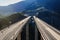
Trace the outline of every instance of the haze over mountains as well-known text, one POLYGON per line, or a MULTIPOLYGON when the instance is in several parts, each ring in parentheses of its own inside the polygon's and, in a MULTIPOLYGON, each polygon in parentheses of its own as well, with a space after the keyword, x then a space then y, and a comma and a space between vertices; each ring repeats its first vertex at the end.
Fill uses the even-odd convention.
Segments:
MULTIPOLYGON (((60 13, 60 0, 25 0, 27 1, 23 1, 18 3, 12 4, 8 6, 0 6, 0 14, 9 15, 9 14, 13 14, 15 12, 20 12, 24 10, 32 10, 40 7, 44 7, 50 10, 52 10, 58 13, 60 13), (37 4, 38 4, 38 5, 37 6, 37 4)), ((26 13, 29 14, 33 14, 31 13, 26 13)))
POLYGON ((28 5, 34 1, 35 0, 31 1, 27 0, 28 1, 17 2, 19 3, 9 5, 7 6, 0 6, 0 14, 5 14, 6 15, 11 14, 15 12, 20 12, 26 8, 27 6, 28 5))

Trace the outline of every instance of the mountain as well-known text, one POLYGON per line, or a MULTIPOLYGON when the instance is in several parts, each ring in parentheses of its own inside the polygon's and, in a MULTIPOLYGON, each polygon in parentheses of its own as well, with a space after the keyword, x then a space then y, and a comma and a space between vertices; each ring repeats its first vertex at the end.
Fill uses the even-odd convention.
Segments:
POLYGON ((60 0, 38 0, 38 4, 42 4, 40 5, 43 6, 48 9, 53 10, 57 12, 60 12, 60 0))
POLYGON ((0 7, 0 14, 7 14, 5 15, 10 14, 16 12, 18 12, 19 10, 19 12, 25 9, 23 8, 26 7, 26 3, 24 1, 22 2, 21 2, 14 4, 7 6, 0 7))
POLYGON ((0 30, 9 26, 10 25, 22 20, 28 16, 24 16, 24 14, 18 13, 15 14, 13 14, 9 16, 6 16, 2 18, 0 18, 0 30))
POLYGON ((58 0, 59 1, 55 0, 38 0, 36 1, 35 1, 28 6, 30 7, 26 7, 24 11, 23 12, 33 16, 34 15, 36 14, 36 10, 35 12, 34 10, 41 7, 44 7, 49 10, 54 11, 57 13, 59 13, 60 16, 60 1, 58 0))
POLYGON ((57 29, 60 30, 60 14, 58 13, 50 12, 52 11, 41 9, 43 10, 40 10, 36 16, 47 23, 51 25, 57 29))
MULTIPOLYGON (((58 13, 60 13, 60 0, 27 0, 20 2, 13 4, 12 4, 8 6, 0 6, 0 14, 9 15, 15 13, 13 12, 18 12, 30 10, 33 10, 40 7, 44 7, 50 10, 54 11, 58 13)), ((36 13, 34 12, 30 13, 28 13, 26 14, 33 15, 36 13)))
POLYGON ((28 6, 29 5, 34 1, 36 0, 30 1, 31 0, 27 0, 25 1, 24 1, 13 4, 6 6, 0 6, 0 14, 7 15, 13 14, 15 12, 20 12, 24 10, 25 10, 26 6, 27 8, 28 6))

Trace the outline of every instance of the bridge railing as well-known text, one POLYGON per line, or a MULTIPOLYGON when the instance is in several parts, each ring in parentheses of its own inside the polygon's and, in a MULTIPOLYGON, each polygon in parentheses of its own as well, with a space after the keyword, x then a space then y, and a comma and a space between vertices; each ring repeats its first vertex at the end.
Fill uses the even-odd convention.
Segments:
POLYGON ((43 39, 44 40, 60 40, 60 31, 59 31, 45 22, 38 18, 34 16, 34 19, 38 29, 43 39))
POLYGON ((30 18, 31 17, 28 17, 23 20, 16 23, 12 25, 7 28, 4 29, 0 31, 0 40, 15 40, 19 34, 22 30, 23 27, 27 22, 30 18))

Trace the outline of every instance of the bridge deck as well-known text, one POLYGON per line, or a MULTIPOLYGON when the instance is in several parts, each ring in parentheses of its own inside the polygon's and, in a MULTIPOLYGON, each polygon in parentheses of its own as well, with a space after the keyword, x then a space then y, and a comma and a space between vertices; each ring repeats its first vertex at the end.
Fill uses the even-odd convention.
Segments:
POLYGON ((40 32, 44 40, 60 40, 60 31, 59 31, 53 27, 49 25, 45 22, 40 19, 38 19, 38 18, 34 16, 35 21, 40 32))
MULTIPOLYGON (((36 24, 39 31, 43 39, 44 40, 60 40, 60 31, 59 31, 45 22, 38 18, 34 16, 34 18, 35 24, 36 24)), ((30 18, 31 17, 29 17, 25 18, 25 19, 14 24, 0 31, 0 40, 14 40, 18 37, 19 37, 18 34, 21 33, 23 26, 27 23, 30 18)), ((28 32, 30 31, 27 30, 28 26, 26 28, 26 33, 27 37, 26 35, 27 38, 26 39, 28 40, 28 32)), ((36 33, 35 31, 36 36, 35 34, 35 40, 36 40, 37 32, 36 34, 37 31, 35 29, 36 33)), ((32 30, 31 29, 31 31, 32 31, 32 30)), ((18 39, 19 39, 20 38, 18 38, 18 39)))
POLYGON ((10 26, 9 27, 4 29, 0 31, 0 40, 15 40, 18 35, 21 31, 22 27, 26 24, 30 17, 26 18, 23 20, 10 26))

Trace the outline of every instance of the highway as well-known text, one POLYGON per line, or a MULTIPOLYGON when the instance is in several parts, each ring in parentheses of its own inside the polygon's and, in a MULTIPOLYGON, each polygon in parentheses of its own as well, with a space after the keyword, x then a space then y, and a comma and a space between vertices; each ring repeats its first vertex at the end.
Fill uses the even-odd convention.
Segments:
POLYGON ((15 40, 20 32, 22 31, 23 26, 27 23, 30 18, 30 16, 28 17, 23 20, 11 25, 11 26, 8 27, 0 31, 0 40, 15 40))
MULTIPOLYGON (((52 26, 48 24, 42 20, 34 16, 33 15, 33 19, 35 23, 36 24, 38 29, 40 33, 42 38, 44 39, 42 40, 60 40, 60 31, 55 28, 52 26)), ((23 27, 27 22, 28 24, 28 22, 31 17, 30 16, 26 18, 21 21, 18 22, 9 26, 10 27, 5 28, 2 30, 0 30, 0 40, 15 40, 18 36, 19 38, 18 34, 22 35, 20 34, 21 32, 23 27)), ((27 32, 26 33, 27 35, 28 30, 26 29, 27 32)), ((37 40, 36 37, 34 38, 37 40)), ((27 27, 28 29, 28 26, 27 27)), ((35 33, 36 33, 36 32, 35 31, 35 33)), ((28 39, 27 38, 27 40, 28 40, 28 39)))
POLYGON ((44 40, 60 40, 60 31, 59 31, 55 28, 45 22, 38 18, 34 16, 33 15, 34 19, 34 20, 40 33, 43 39, 44 40))

